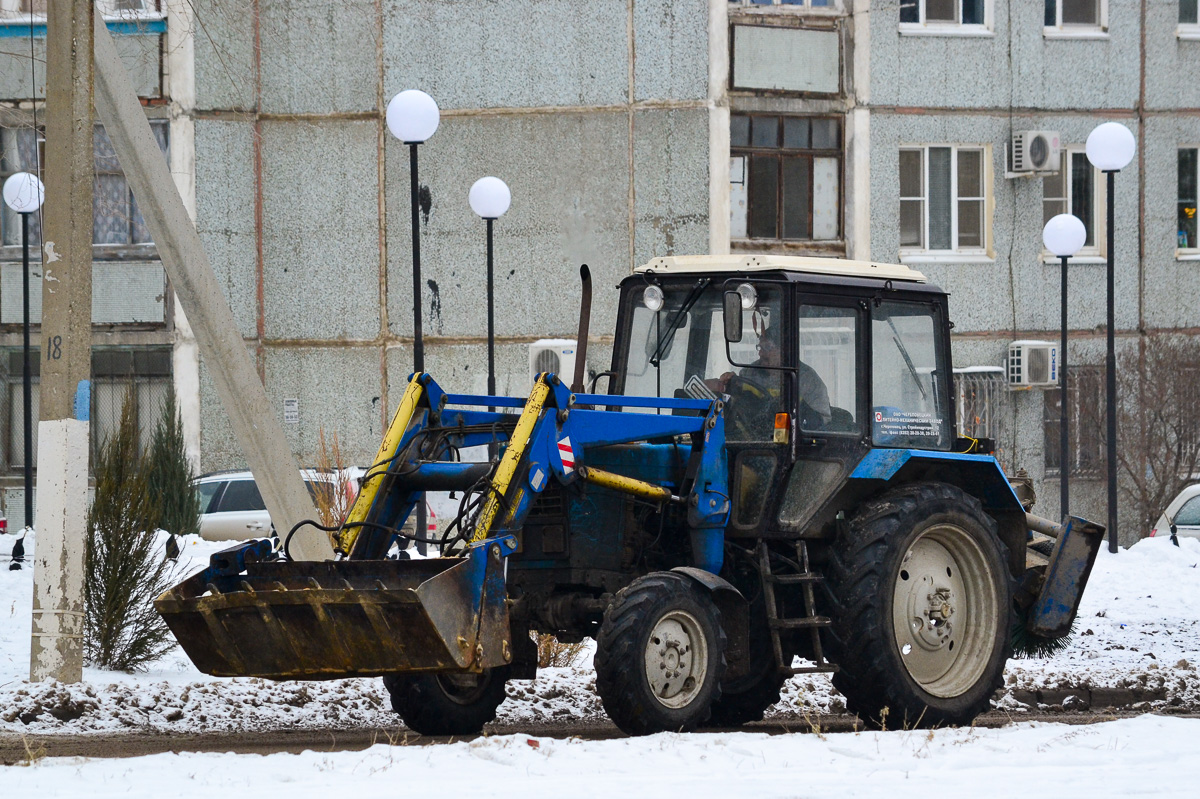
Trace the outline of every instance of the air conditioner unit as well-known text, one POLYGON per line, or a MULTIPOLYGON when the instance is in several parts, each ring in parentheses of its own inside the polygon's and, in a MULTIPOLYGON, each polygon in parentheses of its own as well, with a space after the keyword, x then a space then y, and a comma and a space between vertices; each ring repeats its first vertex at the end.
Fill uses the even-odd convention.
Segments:
POLYGON ((1007 363, 1007 373, 1009 386, 1016 387, 1053 386, 1058 383, 1058 345, 1046 341, 1023 340, 1013 342, 1009 348, 1007 363))
POLYGON ((1052 173, 1060 170, 1061 137, 1058 131, 1022 131, 1013 133, 1011 145, 1011 173, 1052 173))
POLYGON ((566 384, 570 384, 574 376, 576 356, 576 341, 563 339, 541 339, 529 345, 529 373, 531 386, 538 374, 549 372, 556 374, 566 384))

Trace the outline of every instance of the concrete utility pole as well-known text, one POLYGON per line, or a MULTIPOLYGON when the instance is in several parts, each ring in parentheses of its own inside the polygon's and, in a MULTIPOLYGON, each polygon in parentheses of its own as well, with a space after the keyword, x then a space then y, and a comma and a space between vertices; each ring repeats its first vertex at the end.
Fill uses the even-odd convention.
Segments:
MULTIPOLYGON (((295 523, 314 516, 314 506, 282 430, 205 253, 106 26, 98 17, 95 22, 96 106, 176 294, 186 314, 233 429, 280 536, 285 536, 295 523)), ((290 549, 294 557, 305 560, 330 559, 334 554, 326 534, 311 527, 297 532, 290 549)))
POLYGON ((30 680, 81 681, 82 675, 83 593, 88 450, 87 423, 74 420, 74 399, 78 382, 90 379, 91 295, 93 220, 92 44, 94 11, 92 0, 50 0, 48 5, 46 114, 46 185, 41 336, 40 414, 38 460, 40 485, 34 572, 30 680))

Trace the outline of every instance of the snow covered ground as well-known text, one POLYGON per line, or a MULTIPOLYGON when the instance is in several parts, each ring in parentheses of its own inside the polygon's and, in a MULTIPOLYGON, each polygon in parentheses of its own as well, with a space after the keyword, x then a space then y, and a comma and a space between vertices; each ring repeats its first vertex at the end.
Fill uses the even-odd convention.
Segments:
MULTIPOLYGON (((1133 791, 1193 796, 1200 763, 1192 754, 1200 720, 1146 716, 1083 727, 1026 722, 1001 729, 771 736, 755 733, 720 733, 606 741, 555 740, 508 735, 433 747, 380 744, 363 752, 290 755, 161 755, 113 761, 50 758, 26 768, 0 768, 0 784, 8 795, 62 794, 69 784, 87 784, 92 795, 157 793, 166 780, 180 797, 275 783, 292 799, 342 790, 371 795, 404 791, 442 795, 461 787, 476 795, 558 795, 569 773, 571 795, 608 796, 618 791, 645 792, 652 783, 699 796, 759 793, 767 795, 855 796, 886 790, 900 796, 923 794, 994 796, 1044 795, 1053 783, 1055 796, 1110 796, 1133 791)), ((200 674, 177 649, 146 672, 133 675, 88 669, 81 685, 28 684, 31 570, 0 571, 0 732, 38 735, 139 731, 174 732, 396 726, 379 679, 308 683, 278 683, 254 679, 217 679, 200 674)), ((1185 539, 1177 549, 1164 539, 1148 539, 1116 555, 1101 553, 1084 600, 1073 647, 1051 659, 1011 661, 999 707, 1017 719, 1041 698, 1050 706, 1062 702, 1062 689, 1096 700, 1115 692, 1145 710, 1200 709, 1200 540, 1185 539)), ((498 720, 518 724, 602 717, 589 656, 574 667, 543 670, 535 682, 512 682, 498 720)), ((843 709, 827 678, 809 676, 792 679, 773 715, 806 715, 843 709)), ((186 540, 184 573, 198 569, 220 545, 186 540)))
POLYGON ((260 795, 300 799, 353 796, 363 799, 377 796, 571 798, 660 795, 727 798, 743 796, 870 797, 1040 797, 1195 796, 1200 770, 1193 748, 1200 721, 1149 715, 1082 727, 1029 722, 1002 728, 770 736, 759 733, 661 734, 644 738, 600 741, 562 740, 511 735, 426 747, 385 743, 357 752, 250 755, 222 754, 165 754, 125 759, 47 758, 0 770, 0 784, 6 796, 88 796, 92 798, 169 795, 174 798, 260 795))

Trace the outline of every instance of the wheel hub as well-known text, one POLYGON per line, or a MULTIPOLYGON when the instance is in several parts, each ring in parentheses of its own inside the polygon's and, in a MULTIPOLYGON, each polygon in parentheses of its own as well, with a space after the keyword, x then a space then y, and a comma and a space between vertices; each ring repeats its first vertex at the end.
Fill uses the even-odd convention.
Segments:
POLYGON ((707 667, 707 646, 698 621, 688 613, 678 610, 664 615, 651 630, 647 643, 644 659, 647 679, 652 693, 661 704, 672 708, 680 708, 690 703, 702 689, 707 667))
POLYGON ((893 627, 902 662, 912 678, 926 691, 939 696, 953 696, 975 681, 985 665, 983 659, 994 636, 999 613, 994 601, 995 589, 979 546, 957 526, 946 524, 931 527, 913 542, 900 563, 893 596, 893 627))

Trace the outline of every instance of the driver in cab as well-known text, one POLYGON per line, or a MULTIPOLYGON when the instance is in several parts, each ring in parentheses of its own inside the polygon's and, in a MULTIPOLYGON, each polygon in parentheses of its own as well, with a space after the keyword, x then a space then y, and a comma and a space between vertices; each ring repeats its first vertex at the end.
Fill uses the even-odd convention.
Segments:
MULTIPOLYGON (((742 368, 741 374, 730 371, 704 381, 710 390, 728 396, 730 421, 733 428, 742 432, 756 431, 758 435, 737 437, 753 440, 768 437, 773 429, 775 413, 783 410, 780 406, 782 372, 771 368, 783 366, 777 325, 763 330, 758 338, 757 349, 758 359, 742 368)), ((801 420, 801 429, 822 430, 831 420, 831 409, 827 387, 814 369, 802 361, 797 360, 801 420)))

